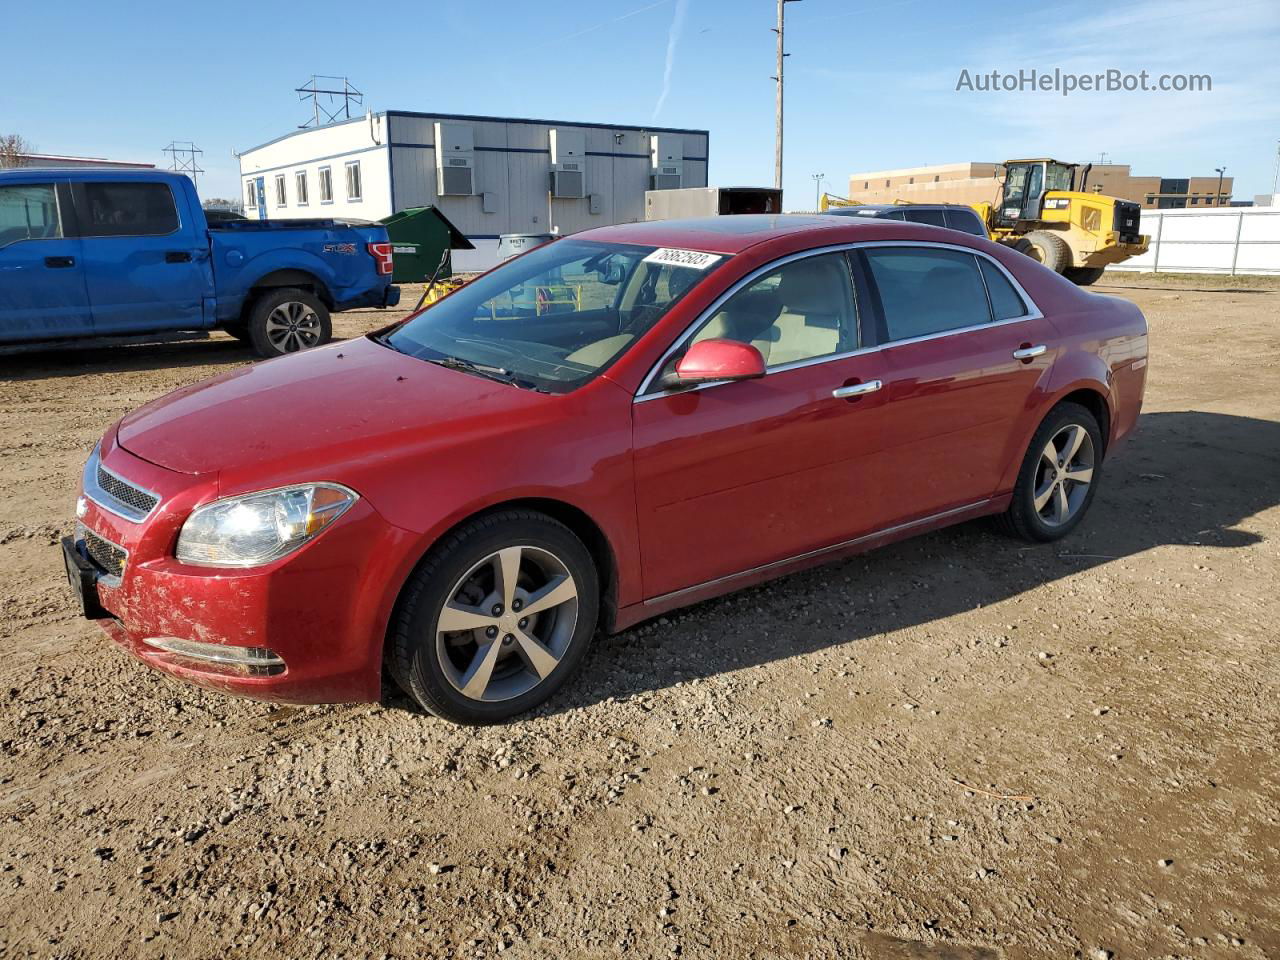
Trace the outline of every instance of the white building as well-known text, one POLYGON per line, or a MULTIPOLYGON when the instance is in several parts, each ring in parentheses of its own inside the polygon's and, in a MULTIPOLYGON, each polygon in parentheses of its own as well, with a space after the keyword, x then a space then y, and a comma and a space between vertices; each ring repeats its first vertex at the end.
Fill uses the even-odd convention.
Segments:
POLYGON ((397 111, 386 111, 339 123, 294 132, 240 153, 242 184, 247 216, 269 218, 341 217, 376 221, 406 208, 435 204, 478 249, 455 253, 455 270, 484 269, 496 262, 497 240, 502 234, 569 234, 597 226, 645 220, 645 190, 707 185, 708 131, 397 111))

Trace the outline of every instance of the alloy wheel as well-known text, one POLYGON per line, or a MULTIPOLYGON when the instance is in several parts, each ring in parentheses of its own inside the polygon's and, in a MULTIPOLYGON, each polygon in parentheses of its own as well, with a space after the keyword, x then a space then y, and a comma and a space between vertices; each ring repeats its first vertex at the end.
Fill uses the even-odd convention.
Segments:
POLYGON ((485 557, 464 574, 450 591, 436 622, 436 653, 445 678, 456 691, 472 700, 495 702, 516 698, 535 688, 553 672, 568 651, 578 619, 578 587, 565 562, 548 550, 527 545, 505 547, 485 557))
POLYGON ((1037 466, 1033 498, 1034 507, 1042 521, 1049 527, 1061 527, 1077 514, 1087 498, 1095 467, 1095 453, 1093 441, 1089 431, 1079 424, 1068 424, 1053 435, 1043 449, 1037 466))
POLYGON ((273 347, 281 353, 289 353, 316 346, 321 340, 321 322, 319 317, 311 307, 299 301, 287 301, 275 307, 268 316, 266 322, 266 334, 273 347))

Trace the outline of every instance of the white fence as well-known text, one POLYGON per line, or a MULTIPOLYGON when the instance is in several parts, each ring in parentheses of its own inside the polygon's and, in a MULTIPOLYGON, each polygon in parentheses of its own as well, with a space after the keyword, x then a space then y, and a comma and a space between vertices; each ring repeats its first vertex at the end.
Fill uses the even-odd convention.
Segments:
POLYGON ((1106 269, 1118 271, 1215 273, 1220 274, 1280 274, 1280 207, 1231 207, 1200 210, 1185 209, 1143 210, 1141 214, 1141 232, 1151 237, 1150 249, 1145 254, 1106 269))

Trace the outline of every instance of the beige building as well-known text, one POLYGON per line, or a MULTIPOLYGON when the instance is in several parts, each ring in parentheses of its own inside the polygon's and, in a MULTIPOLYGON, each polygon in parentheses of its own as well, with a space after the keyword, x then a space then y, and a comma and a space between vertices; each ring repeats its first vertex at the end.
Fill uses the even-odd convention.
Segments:
MULTIPOLYGON (((850 174, 849 198, 862 203, 890 203, 898 200, 919 203, 994 203, 999 195, 1003 172, 1002 164, 971 162, 850 174)), ((1217 176, 1176 179, 1132 175, 1129 164, 1094 164, 1089 171, 1085 190, 1133 201, 1148 209, 1230 205, 1233 178, 1222 179, 1220 195, 1217 176)))

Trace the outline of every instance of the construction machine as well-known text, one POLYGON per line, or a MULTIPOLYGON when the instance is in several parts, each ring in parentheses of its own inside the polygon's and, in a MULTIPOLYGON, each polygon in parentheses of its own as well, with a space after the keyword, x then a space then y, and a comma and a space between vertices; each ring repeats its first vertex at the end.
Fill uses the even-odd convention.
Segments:
POLYGON ((858 206, 862 205, 859 201, 855 201, 842 197, 828 193, 823 193, 820 199, 819 206, 819 212, 825 212, 832 207, 845 207, 858 206))
POLYGON ((1006 161, 1004 182, 997 202, 972 204, 985 223, 992 240, 1009 245, 1083 286, 1100 279, 1106 266, 1146 253, 1150 238, 1139 233, 1140 213, 1139 204, 1084 190, 1092 164, 1080 165, 1043 158, 1006 161))

